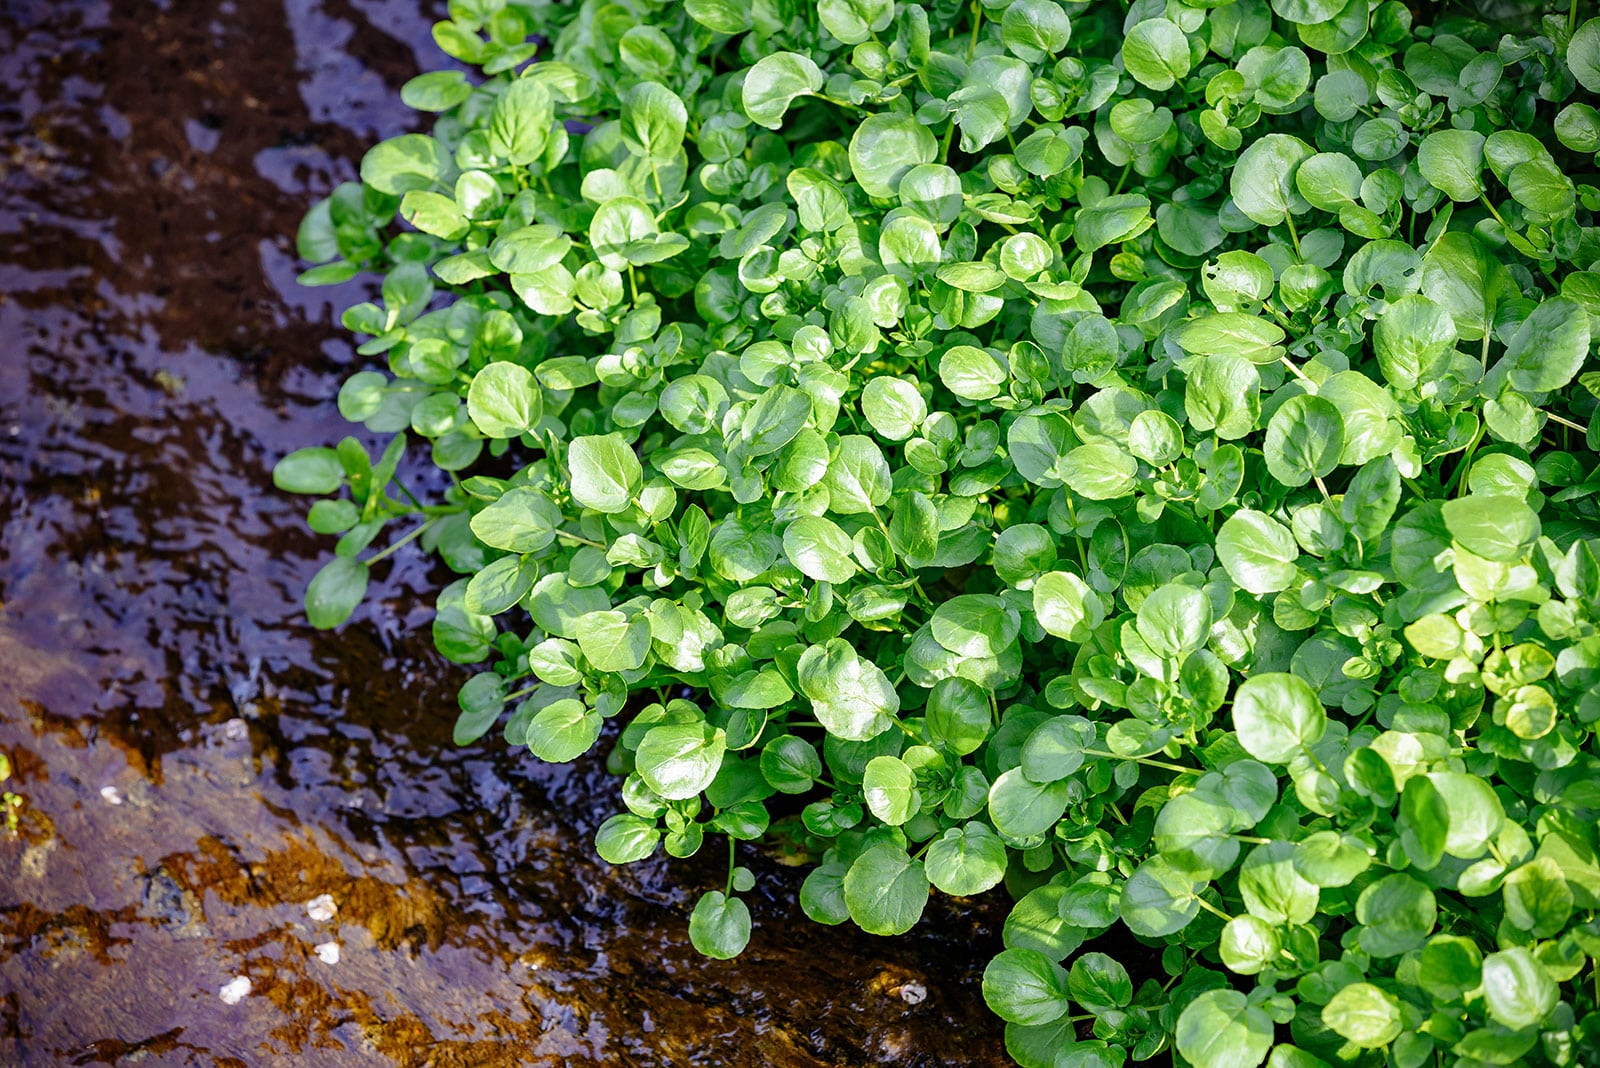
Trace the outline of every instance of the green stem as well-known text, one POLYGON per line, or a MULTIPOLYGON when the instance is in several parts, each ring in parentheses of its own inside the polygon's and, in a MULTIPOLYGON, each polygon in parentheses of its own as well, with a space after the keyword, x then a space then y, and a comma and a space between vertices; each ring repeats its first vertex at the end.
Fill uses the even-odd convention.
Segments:
POLYGON ((1312 393, 1315 393, 1318 387, 1316 382, 1312 380, 1296 365, 1285 356, 1280 356, 1280 362, 1307 386, 1312 393))
POLYGON ((1197 896, 1196 900, 1200 906, 1226 922, 1230 922, 1233 917, 1208 901, 1202 897, 1197 896))
POLYGON ((733 882, 736 865, 736 841, 730 834, 727 839, 729 860, 728 871, 725 889, 725 897, 731 897, 733 890, 733 882))
POLYGON ((572 542, 596 548, 603 551, 607 549, 606 545, 584 537, 561 530, 557 530, 556 535, 572 542))
MULTIPOLYGON (((920 606, 931 613, 934 609, 934 604, 915 574, 910 574, 910 584, 920 606)), ((869 510, 884 537, 893 545, 893 538, 887 525, 876 507, 869 503, 869 510)))
POLYGON ((1457 490, 1458 486, 1464 482, 1464 477, 1470 466, 1475 450, 1481 439, 1485 429, 1485 424, 1480 420, 1478 428, 1464 451, 1462 458, 1452 476, 1450 484, 1446 488, 1446 497, 1453 497, 1457 490))
POLYGON ((1112 191, 1112 196, 1119 193, 1132 169, 1133 163, 1131 157, 1127 164, 1123 167, 1115 186, 1112 191))
POLYGON ((418 514, 431 517, 442 517, 462 512, 464 508, 458 505, 419 505, 413 508, 402 508, 396 515, 413 515, 418 514))
POLYGON ((1078 532, 1078 521, 1076 517, 1074 504, 1070 493, 1067 493, 1066 500, 1069 516, 1073 525, 1073 533, 1077 554, 1082 572, 1081 577, 1087 578, 1090 574, 1090 569, 1087 563, 1085 548, 1081 536, 1078 532))
POLYGON ((973 60, 983 20, 984 10, 980 3, 974 2, 970 7, 975 15, 966 58, 968 64, 973 60))
POLYGON ((1524 236, 1509 224, 1490 201, 1485 194, 1480 194, 1480 200, 1489 211, 1493 217, 1502 227, 1506 233, 1513 234, 1526 240, 1524 236))
POLYGON ((1291 238, 1291 242, 1295 252, 1296 258, 1303 261, 1303 257, 1301 252, 1301 248, 1296 230, 1293 223, 1292 214, 1286 212, 1285 221, 1291 238))
POLYGON ((390 480, 401 492, 408 500, 420 510, 426 510, 426 506, 395 476, 391 476, 390 480))
POLYGON ((1587 434, 1587 428, 1556 414, 1547 412, 1545 414, 1549 420, 1574 431, 1583 434, 1587 434))
POLYGON ((1181 774, 1195 774, 1198 770, 1175 764, 1146 757, 1129 757, 1108 751, 1086 748, 1082 750, 1085 755, 1110 759, 1129 760, 1181 774))
POLYGON ((366 563, 369 567, 391 555, 403 546, 421 535, 437 521, 437 517, 428 519, 419 526, 368 559, 366 563))

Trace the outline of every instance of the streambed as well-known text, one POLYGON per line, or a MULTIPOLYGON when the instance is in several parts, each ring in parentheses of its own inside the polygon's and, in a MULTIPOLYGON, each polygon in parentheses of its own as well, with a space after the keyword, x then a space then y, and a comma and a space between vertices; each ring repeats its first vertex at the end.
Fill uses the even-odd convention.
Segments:
POLYGON ((350 176, 365 146, 408 128, 397 86, 440 61, 427 32, 443 6, 412 0, 8 1, 0 14, 0 742, 23 805, 17 834, 0 833, 0 1064, 319 1065, 1002 1065, 1001 1032, 978 991, 982 965, 998 947, 999 901, 959 909, 937 894, 918 929, 895 941, 810 924, 793 903, 802 872, 741 846, 759 879, 752 946, 737 962, 705 961, 689 947, 685 920, 700 891, 722 880, 722 855, 612 869, 592 855, 592 831, 615 807, 616 786, 595 760, 545 767, 493 740, 459 751, 448 741, 461 670, 431 653, 431 597, 442 581, 415 552, 399 552, 352 623, 332 635, 309 629, 299 596, 326 549, 267 475, 281 453, 344 433, 331 393, 357 360, 335 317, 362 289, 304 291, 294 284, 293 228, 310 200, 350 176))

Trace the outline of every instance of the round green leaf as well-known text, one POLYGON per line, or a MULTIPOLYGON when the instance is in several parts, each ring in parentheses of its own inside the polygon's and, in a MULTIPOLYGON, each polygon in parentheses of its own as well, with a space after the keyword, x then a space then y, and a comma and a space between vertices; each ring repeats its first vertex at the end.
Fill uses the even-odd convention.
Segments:
POLYGON ((1399 1002, 1391 994, 1369 983, 1362 982, 1351 984, 1340 989, 1322 1010, 1322 1020, 1330 1028, 1355 1046, 1366 1049, 1376 1049, 1387 1045, 1401 1035, 1402 1025, 1399 1002))
POLYGON ((1510 1029, 1516 1030, 1541 1024, 1555 1007, 1559 997, 1559 990, 1555 982, 1529 949, 1519 946, 1488 954, 1482 964, 1483 993, 1490 1017, 1496 1022, 1510 1029))
POLYGON ((486 366, 474 376, 467 397, 468 414, 481 432, 490 438, 512 438, 530 430, 538 421, 542 413, 542 394, 531 373, 519 364, 497 361, 486 366))
POLYGON ((1216 547, 1217 555, 1231 579, 1247 592, 1261 595, 1285 589, 1295 580, 1299 550, 1290 531, 1265 513, 1249 509, 1241 509, 1226 520, 1218 532, 1216 547))
POLYGON ((1282 945, 1281 938, 1276 928, 1260 918, 1250 915, 1234 916, 1224 927, 1218 953, 1227 967, 1236 974, 1247 975, 1257 974, 1265 968, 1279 962, 1282 945))
POLYGON ((658 83, 646 80, 636 84, 621 96, 621 138, 630 151, 652 162, 666 162, 672 160, 681 147, 686 132, 687 112, 684 103, 673 91, 658 83))
POLYGON ((926 874, 933 886, 952 896, 968 896, 980 893, 998 884, 1004 877, 1007 865, 1007 855, 1004 843, 988 826, 978 822, 970 822, 961 827, 951 827, 931 843, 925 856, 926 874))
POLYGON ((1582 86, 1591 92, 1600 92, 1600 19, 1590 18, 1572 36, 1567 49, 1567 61, 1573 75, 1582 86))
POLYGON ((566 698, 551 703, 538 711, 527 724, 526 743, 534 754, 543 760, 553 763, 565 763, 574 760, 588 751, 598 737, 602 723, 602 717, 578 699, 566 698))
POLYGON ((1018 612, 997 596, 972 594, 954 597, 940 604, 933 614, 930 625, 933 636, 945 649, 964 657, 997 657, 1016 642, 1021 626, 1018 612))
POLYGON ((1385 957, 1396 956, 1419 947, 1433 930, 1437 914, 1436 902, 1432 890, 1407 873, 1392 873, 1364 888, 1357 902, 1357 919, 1364 925, 1360 933, 1361 948, 1374 956, 1385 957))
POLYGON ((1330 473, 1338 464, 1344 448, 1345 432, 1339 409, 1321 397, 1302 394, 1292 397, 1274 413, 1269 423, 1264 448, 1268 470, 1276 480, 1288 486, 1299 486, 1330 473))
POLYGON ((1069 789, 1065 780, 1040 784, 1029 780, 1020 768, 1013 768, 1000 775, 991 786, 989 796, 989 814, 997 830, 1012 838, 1023 839, 1048 832, 1061 817, 1068 803, 1069 789))
POLYGON ((326 494, 336 492, 345 481, 346 471, 335 450, 327 447, 310 447, 297 450, 283 457, 274 467, 272 476, 274 485, 285 492, 301 494, 326 494))
POLYGON ((1067 990, 1068 978, 1066 971, 1037 951, 1019 948, 1002 950, 985 968, 982 984, 985 1001, 996 1014, 1009 1022, 1026 1025, 1046 1024, 1066 1014, 1071 1007, 1067 990))
POLYGON ((1430 134, 1418 145, 1417 166, 1428 182, 1457 202, 1473 201, 1483 194, 1484 136, 1471 130, 1441 130, 1430 134))
POLYGON ((696 796, 708 787, 720 768, 726 748, 724 731, 702 722, 664 723, 650 728, 639 743, 636 755, 636 769, 641 778, 657 795, 669 800, 686 800, 696 796))
POLYGON ((308 585, 305 596, 305 606, 308 620, 316 629, 332 629, 345 621, 364 598, 368 583, 369 569, 366 563, 345 556, 336 556, 321 568, 308 585))
POLYGON ((865 418, 879 434, 892 441, 903 441, 915 434, 928 413, 927 403, 913 383, 904 379, 880 376, 869 379, 863 389, 860 402, 865 418))
POLYGON ((1303 141, 1292 135, 1269 133, 1253 143, 1240 155, 1230 177, 1230 192, 1237 207, 1247 217, 1261 226, 1277 226, 1292 213, 1305 210, 1294 184, 1296 171, 1301 163, 1315 154, 1313 149, 1303 141))
POLYGON ((808 57, 792 52, 778 52, 763 57, 747 71, 742 89, 742 102, 745 113, 756 124, 775 130, 781 127, 783 117, 795 98, 821 89, 824 81, 821 71, 808 57))
POLYGON ((1038 63, 1064 49, 1071 37, 1071 25, 1067 15, 1054 0, 1016 0, 1006 6, 1001 23, 1001 38, 1010 52, 1026 63, 1038 63))
POLYGON ((427 189, 454 177, 447 150, 438 140, 421 134, 406 134, 379 143, 367 152, 361 163, 361 179, 367 185, 390 196, 400 196, 411 189, 427 189))
POLYGON ((796 669, 800 690, 810 701, 819 722, 835 737, 851 741, 863 741, 876 737, 890 727, 892 718, 900 707, 899 697, 882 670, 875 664, 860 657, 847 640, 835 637, 821 645, 809 647, 800 657, 796 669))
POLYGON ((885 824, 897 826, 906 822, 915 812, 918 799, 915 774, 908 765, 896 756, 875 756, 866 766, 863 781, 863 793, 868 809, 885 824))
POLYGON ((1338 887, 1347 885, 1371 866, 1372 858, 1359 839, 1330 830, 1313 833, 1296 844, 1294 863, 1296 871, 1310 882, 1320 887, 1338 887))
POLYGON ((947 746, 962 757, 977 750, 991 733, 993 715, 988 695, 983 689, 969 679, 957 676, 937 681, 928 696, 925 713, 927 729, 934 740, 947 746))
POLYGON ((540 80, 532 78, 518 78, 502 91, 496 101, 488 130, 489 149, 497 156, 519 166, 525 166, 537 160, 544 152, 554 118, 553 104, 549 92, 540 80))
POLYGON ((1164 938, 1186 927, 1200 911, 1198 895, 1207 883, 1176 867, 1171 861, 1158 854, 1145 861, 1126 881, 1119 902, 1119 914, 1130 930, 1139 935, 1152 938, 1164 938))
POLYGON ((1296 675, 1277 672, 1253 675, 1240 684, 1233 701, 1233 717, 1241 746, 1253 757, 1266 763, 1284 763, 1322 737, 1327 723, 1326 713, 1311 686, 1296 675))
POLYGON ((938 153, 938 146, 932 133, 908 115, 890 112, 880 112, 868 116, 856 129, 850 141, 849 158, 852 171, 858 183, 869 196, 883 198, 893 197, 900 179, 913 166, 933 162, 938 153))
POLYGON ((787 793, 807 793, 822 772, 822 763, 815 746, 794 735, 781 735, 765 744, 760 757, 761 772, 766 781, 777 790, 787 793))
POLYGON ((851 540, 835 523, 825 517, 804 515, 797 518, 785 529, 783 536, 784 553, 801 573, 815 580, 838 584, 849 580, 858 569, 851 555, 853 548, 851 540))
POLYGON ((557 529, 563 518, 559 509, 543 492, 529 487, 517 487, 508 491, 482 511, 472 517, 471 528, 475 536, 486 545, 516 553, 538 552, 555 540, 557 529))
POLYGON ((1265 1058, 1273 1043, 1274 1023, 1264 1008, 1251 1003, 1245 994, 1232 990, 1210 990, 1201 994, 1188 1004, 1178 1018, 1174 1038, 1178 1051, 1197 1068, 1256 1068, 1265 1058))
POLYGON ((609 818, 596 830, 595 847, 600 856, 610 864, 628 864, 647 858, 653 854, 661 836, 655 822, 631 813, 620 813, 609 818))
POLYGON ((916 924, 926 904, 930 886, 921 860, 913 861, 899 845, 884 843, 870 848, 855 859, 843 881, 843 895, 851 918, 867 933, 882 935, 903 934, 916 924))
POLYGON ((994 357, 984 350, 968 345, 956 345, 945 352, 938 363, 940 379, 948 389, 959 397, 974 401, 989 400, 999 395, 1008 378, 1006 371, 994 357))
POLYGON ((1140 21, 1127 33, 1122 46, 1123 62, 1129 73, 1141 84, 1153 90, 1162 91, 1172 88, 1176 82, 1187 76, 1191 63, 1188 40, 1178 25, 1163 16, 1140 21))
POLYGON ((1497 562, 1514 563, 1523 559, 1532 548, 1542 528, 1538 517, 1519 496, 1473 494, 1466 497, 1443 502, 1442 513, 1445 525, 1454 540, 1474 555, 1497 562))
POLYGON ((702 895, 691 914, 689 928, 691 942, 698 952, 713 959, 726 960, 738 956, 748 944, 751 931, 751 920, 748 908, 741 899, 727 897, 722 891, 712 890, 702 895))

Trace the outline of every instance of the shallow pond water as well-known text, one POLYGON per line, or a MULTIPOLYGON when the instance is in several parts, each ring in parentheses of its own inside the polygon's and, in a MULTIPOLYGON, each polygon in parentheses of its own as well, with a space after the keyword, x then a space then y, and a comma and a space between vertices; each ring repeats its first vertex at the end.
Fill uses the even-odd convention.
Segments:
POLYGON ((612 869, 592 856, 592 831, 616 806, 616 785, 593 760, 551 769, 492 740, 462 751, 448 743, 460 670, 429 654, 429 603, 441 577, 402 551, 353 622, 332 635, 307 628, 299 596, 325 548, 267 477, 273 459, 299 444, 331 442, 345 430, 327 397, 356 360, 334 316, 360 292, 297 289, 290 236, 310 198, 350 175, 366 144, 407 128, 397 85, 438 58, 427 35, 436 7, 416 0, 90 1, 11 0, 0 6, 0 744, 24 802, 17 834, 0 833, 0 1064, 319 1065, 984 1065, 1005 1063, 999 1031, 978 990, 1004 906, 936 901, 912 935, 892 941, 810 924, 792 903, 802 873, 745 847, 740 858, 758 872, 753 943, 738 962, 704 961, 687 944, 686 915, 700 891, 721 880, 720 857, 612 869))

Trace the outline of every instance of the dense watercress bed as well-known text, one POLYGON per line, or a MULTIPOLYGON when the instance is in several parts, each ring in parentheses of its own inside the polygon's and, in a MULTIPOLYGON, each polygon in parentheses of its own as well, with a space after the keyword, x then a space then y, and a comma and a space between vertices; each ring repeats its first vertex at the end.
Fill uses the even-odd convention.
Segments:
POLYGON ((1206 1068, 1600 1063, 1599 950, 1600 531, 1594 353, 1600 314, 1599 151, 1600 25, 1567 8, 1444 9, 1426 26, 1394 0, 895 3, 890 0, 699 0, 571 5, 455 0, 434 38, 460 64, 404 86, 432 128, 381 142, 300 230, 311 285, 382 271, 381 297, 344 313, 367 361, 340 389, 340 411, 390 443, 374 458, 353 438, 283 458, 277 485, 316 496, 309 523, 340 542, 306 596, 316 626, 338 626, 362 599, 371 566, 414 539, 460 576, 439 593, 433 636, 446 658, 479 667, 461 686, 458 744, 494 730, 546 761, 572 761, 602 742, 622 789, 595 845, 614 864, 728 843, 729 877, 688 918, 693 944, 714 958, 737 956, 751 932, 735 843, 779 836, 817 858, 800 894, 810 917, 891 936, 915 925, 930 894, 1009 893, 1016 901, 983 987, 1022 1065, 1088 1068, 1159 1056, 1206 1068), (450 474, 443 495, 424 502, 395 476, 408 447, 450 474))

